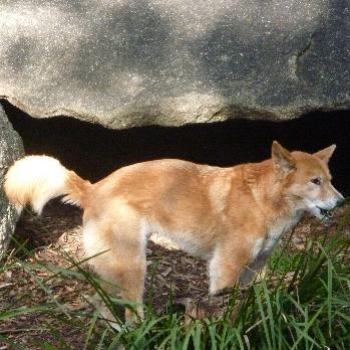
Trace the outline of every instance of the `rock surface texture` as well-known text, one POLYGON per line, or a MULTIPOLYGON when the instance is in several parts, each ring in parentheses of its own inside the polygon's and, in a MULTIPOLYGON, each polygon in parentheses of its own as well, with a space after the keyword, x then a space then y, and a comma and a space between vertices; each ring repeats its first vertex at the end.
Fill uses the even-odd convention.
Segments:
POLYGON ((13 232, 18 216, 16 212, 12 206, 10 206, 6 198, 3 188, 4 176, 9 166, 13 164, 13 162, 24 154, 22 142, 18 134, 13 129, 7 118, 1 104, 0 106, 0 259, 2 258, 7 247, 10 237, 13 232))
POLYGON ((209 0, 205 1, 161 0, 3 0, 0 5, 0 95, 33 116, 42 117, 66 115, 93 122, 112 128, 122 128, 149 124, 178 125, 188 123, 218 121, 236 117, 280 119, 291 118, 312 110, 332 110, 350 107, 350 70, 349 66, 350 44, 350 2, 330 0, 209 0))

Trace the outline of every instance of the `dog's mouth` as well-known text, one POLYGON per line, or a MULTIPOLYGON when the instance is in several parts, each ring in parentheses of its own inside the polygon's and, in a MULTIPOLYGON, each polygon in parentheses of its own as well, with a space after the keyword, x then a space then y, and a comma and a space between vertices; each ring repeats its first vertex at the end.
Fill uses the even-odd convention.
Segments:
POLYGON ((332 211, 328 209, 327 209, 317 206, 318 211, 319 209, 320 214, 324 219, 328 219, 332 217, 332 211))

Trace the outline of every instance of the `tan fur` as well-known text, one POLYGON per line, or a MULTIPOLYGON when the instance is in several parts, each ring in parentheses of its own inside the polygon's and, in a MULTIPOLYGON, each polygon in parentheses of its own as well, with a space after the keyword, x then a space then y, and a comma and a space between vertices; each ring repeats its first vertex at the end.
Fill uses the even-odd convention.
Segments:
MULTIPOLYGON (((121 297, 141 305, 146 268, 145 248, 148 237, 154 232, 171 240, 188 253, 204 258, 209 261, 210 293, 215 294, 235 284, 240 277, 241 283, 248 283, 253 275, 253 271, 261 268, 281 235, 298 222, 304 212, 310 212, 321 219, 322 215, 320 208, 332 209, 344 198, 332 186, 327 163, 334 150, 334 145, 313 155, 301 152, 289 152, 275 141, 272 146, 272 158, 259 163, 243 164, 228 168, 215 167, 178 160, 159 160, 136 164, 120 169, 93 185, 83 180, 60 165, 56 170, 60 175, 57 180, 58 188, 53 192, 68 195, 68 199, 84 208, 84 245, 88 256, 94 256, 90 261, 95 270, 105 279, 119 285, 121 297), (320 179, 319 185, 312 182, 316 178, 320 179), (60 176, 66 177, 61 185, 60 176)), ((35 203, 38 180, 26 180, 26 187, 16 180, 23 178, 14 174, 19 173, 21 160, 10 169, 6 179, 5 189, 10 201, 18 204, 35 203)), ((137 310, 142 316, 142 307, 137 310)))

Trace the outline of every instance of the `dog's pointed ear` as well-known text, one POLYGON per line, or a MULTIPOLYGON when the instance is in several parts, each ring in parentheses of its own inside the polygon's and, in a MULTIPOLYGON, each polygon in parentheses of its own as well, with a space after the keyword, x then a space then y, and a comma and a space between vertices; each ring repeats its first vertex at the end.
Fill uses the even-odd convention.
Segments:
POLYGON ((330 146, 315 153, 313 155, 325 162, 327 164, 332 156, 336 148, 336 145, 334 144, 330 146))
POLYGON ((293 157, 289 151, 281 146, 277 141, 273 141, 272 145, 271 154, 272 159, 276 170, 281 173, 286 174, 296 169, 295 163, 295 159, 294 161, 293 157))

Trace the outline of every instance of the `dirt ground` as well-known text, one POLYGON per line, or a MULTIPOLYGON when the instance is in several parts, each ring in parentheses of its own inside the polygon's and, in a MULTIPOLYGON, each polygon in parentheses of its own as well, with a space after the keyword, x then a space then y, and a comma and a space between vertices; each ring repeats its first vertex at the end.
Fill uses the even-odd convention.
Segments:
MULTIPOLYGON (((88 314, 93 312, 93 307, 88 301, 90 295, 94 294, 93 288, 85 281, 69 276, 55 275, 46 268, 41 267, 41 263, 51 267, 53 272, 62 267, 68 268, 72 263, 66 256, 70 256, 77 260, 82 257, 81 236, 81 211, 71 206, 62 204, 58 201, 52 201, 45 209, 42 216, 38 218, 28 211, 24 212, 17 226, 15 236, 19 244, 24 244, 31 254, 20 254, 14 243, 7 264, 10 268, 0 274, 0 313, 10 309, 24 305, 39 305, 48 301, 57 300, 70 310, 79 310, 88 314), (38 265, 36 269, 27 267, 29 262, 38 265), (44 282, 48 288, 39 286, 44 282)), ((206 263, 176 250, 169 250, 150 242, 147 249, 148 263, 148 269, 145 300, 150 302, 158 313, 165 313, 170 292, 176 300, 189 297, 193 300, 199 300, 207 294, 208 286, 206 263)), ((24 314, 10 320, 1 322, 0 327, 0 335, 14 342, 19 342, 27 348, 33 349, 37 348, 32 341, 52 340, 49 329, 55 326, 58 320, 54 314, 50 316, 39 312, 24 314)), ((306 218, 296 228, 289 249, 304 249, 306 242, 310 236, 317 236, 326 231, 323 224, 313 219, 306 218)), ((86 328, 75 328, 60 322, 60 333, 73 348, 79 348, 86 334, 86 328)), ((338 209, 328 223, 327 232, 333 232, 337 224, 341 219, 345 209, 338 209)), ((0 350, 13 349, 0 340, 0 350)))

